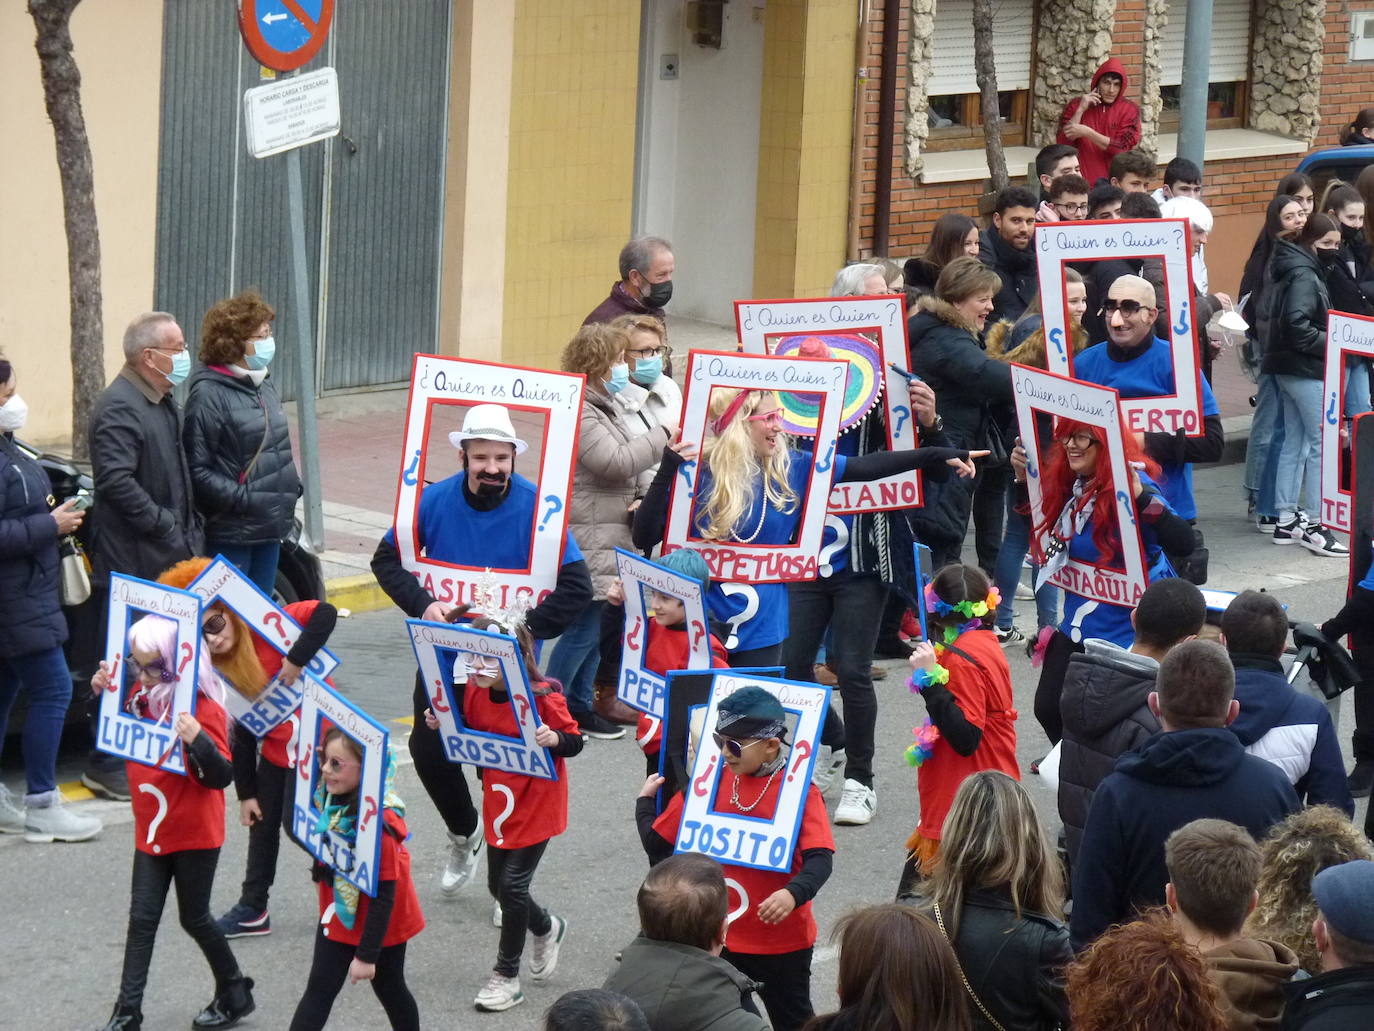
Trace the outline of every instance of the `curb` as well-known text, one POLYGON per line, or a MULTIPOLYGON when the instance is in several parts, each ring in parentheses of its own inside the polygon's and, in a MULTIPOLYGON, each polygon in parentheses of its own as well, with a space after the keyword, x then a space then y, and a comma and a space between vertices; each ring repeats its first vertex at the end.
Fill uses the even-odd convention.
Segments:
POLYGON ((391 606, 392 602, 371 574, 359 574, 333 578, 326 581, 325 590, 326 599, 338 609, 358 613, 377 611, 391 606))

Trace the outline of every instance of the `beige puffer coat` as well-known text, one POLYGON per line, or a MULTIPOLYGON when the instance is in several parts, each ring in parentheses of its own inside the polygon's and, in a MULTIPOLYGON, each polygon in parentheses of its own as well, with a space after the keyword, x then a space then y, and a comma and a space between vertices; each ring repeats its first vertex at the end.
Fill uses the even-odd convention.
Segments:
POLYGON ((636 476, 656 463, 670 438, 669 431, 658 424, 638 437, 627 430, 611 398, 588 390, 584 396, 569 512, 569 526, 585 558, 594 585, 594 600, 603 600, 616 573, 615 547, 635 551, 630 532, 628 510, 635 498, 636 476))

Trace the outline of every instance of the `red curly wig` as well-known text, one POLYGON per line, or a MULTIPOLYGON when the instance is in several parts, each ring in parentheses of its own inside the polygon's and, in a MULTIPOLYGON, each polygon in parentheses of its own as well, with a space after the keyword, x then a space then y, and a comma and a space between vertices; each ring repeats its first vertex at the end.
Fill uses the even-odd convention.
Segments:
MULTIPOLYGON (((1106 430, 1102 427, 1062 418, 1055 421, 1053 441, 1043 450, 1040 474, 1043 495, 1041 513, 1032 513, 1037 534, 1052 530, 1064 507, 1072 496, 1072 488, 1077 475, 1069 466, 1065 449, 1060 442, 1063 438, 1082 433, 1091 435, 1097 446, 1098 461, 1086 487, 1085 495, 1097 498, 1092 515, 1092 538, 1103 562, 1109 563, 1121 553, 1119 529, 1115 524, 1113 499, 1117 488, 1113 480, 1110 462, 1106 460, 1107 449, 1106 430)), ((1140 463, 1148 476, 1157 482, 1161 477, 1160 466, 1146 454, 1133 433, 1122 432, 1127 463, 1140 463)))

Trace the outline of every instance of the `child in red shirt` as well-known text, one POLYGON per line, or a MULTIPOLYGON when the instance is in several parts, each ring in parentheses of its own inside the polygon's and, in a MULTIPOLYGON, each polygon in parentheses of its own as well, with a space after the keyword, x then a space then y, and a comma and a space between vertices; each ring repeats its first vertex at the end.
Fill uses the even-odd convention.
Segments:
MULTIPOLYGON (((814 1015, 810 997, 811 958, 818 931, 810 902, 831 874, 834 846, 823 798, 813 784, 808 787, 791 870, 785 873, 722 862, 728 885, 741 896, 721 955, 748 977, 762 984, 759 993, 775 1031, 795 1031, 814 1015)), ((786 733, 784 710, 776 697, 759 687, 744 687, 720 701, 715 739, 724 764, 713 809, 747 814, 767 821, 775 815, 788 755, 781 747, 786 733)), ((676 794, 661 815, 655 816, 655 796, 664 779, 652 774, 643 786, 636 804, 636 819, 642 843, 652 865, 672 855, 684 808, 683 794, 676 794)))
MULTIPOLYGON (((527 933, 534 937, 529 969, 532 980, 543 981, 553 974, 567 926, 566 920, 545 910, 530 895, 530 884, 550 840, 567 828, 568 783, 565 759, 581 752, 585 740, 570 713, 559 683, 544 676, 535 663, 532 637, 522 624, 514 629, 541 722, 534 740, 554 756, 554 780, 487 768, 482 771, 482 817, 488 852, 488 890, 499 902, 501 913, 500 939, 493 973, 473 1003, 482 1012, 501 1012, 525 1001, 518 975, 527 933)), ((471 730, 518 738, 520 731, 498 660, 474 654, 460 654, 459 659, 466 679, 461 713, 464 724, 471 730)), ((510 633, 504 626, 480 616, 470 623, 474 629, 510 633)), ((427 725, 433 730, 440 726, 431 709, 424 712, 427 725)))
MULTIPOLYGON (((647 629, 643 665, 646 670, 664 677, 670 672, 689 668, 690 646, 684 601, 674 596, 651 591, 648 601, 652 619, 647 629)), ((657 560, 656 564, 701 583, 704 598, 710 587, 709 567, 699 552, 688 548, 679 548, 657 560)), ((636 741, 646 756, 646 774, 653 775, 659 770, 662 733, 662 719, 640 711, 636 731, 636 741)), ((624 586, 617 578, 607 591, 608 617, 620 624, 617 636, 623 638, 623 618, 617 609, 623 605, 624 586)), ((727 652, 715 635, 709 635, 712 668, 728 668, 727 652)))
MULTIPOLYGON (((112 1016, 102 1031, 139 1031, 142 1025, 141 1005, 156 936, 169 889, 175 882, 180 923, 201 949, 215 977, 215 998, 193 1021, 192 1028, 228 1028, 255 1009, 252 979, 242 976, 229 944, 209 913, 210 894, 225 827, 224 789, 232 781, 223 685, 213 670, 206 649, 201 649, 197 678, 196 714, 171 712, 176 684, 177 623, 161 616, 146 616, 129 627, 127 667, 138 678, 125 706, 140 718, 171 724, 184 749, 186 775, 131 761, 126 762, 135 826, 135 853, 131 887, 130 914, 119 995, 112 1016)), ((104 661, 91 681, 96 693, 120 688, 104 661)))
POLYGON ((918 767, 919 823, 907 843, 908 854, 898 893, 910 890, 937 854, 944 820, 959 785, 970 773, 996 769, 1019 781, 1014 710, 1008 662, 993 629, 999 596, 981 569, 952 563, 937 572, 924 589, 930 639, 915 647, 909 661, 914 671, 909 686, 924 699, 929 717, 907 754, 908 762, 918 767))
MULTIPOLYGON (((326 1026, 333 1002, 347 977, 353 983, 369 980, 394 1030, 417 1031, 420 1027, 417 1004, 405 981, 406 943, 426 926, 410 872, 410 856, 403 843, 409 832, 404 821, 404 805, 394 791, 395 757, 389 754, 383 796, 380 862, 376 897, 370 899, 324 864, 315 862, 314 877, 319 886, 320 924, 316 936, 310 977, 290 1025, 290 1031, 318 1031, 326 1026)), ((360 745, 336 726, 326 732, 318 760, 322 771, 314 802, 322 814, 319 829, 355 838, 362 757, 360 745)))

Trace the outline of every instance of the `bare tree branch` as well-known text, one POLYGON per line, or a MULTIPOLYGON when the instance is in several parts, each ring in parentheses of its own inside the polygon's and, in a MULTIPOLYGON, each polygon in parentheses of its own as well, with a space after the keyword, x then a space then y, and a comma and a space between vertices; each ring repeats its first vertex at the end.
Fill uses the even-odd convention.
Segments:
POLYGON ((999 192, 1009 185, 1002 139, 1002 127, 994 55, 993 0, 973 0, 973 23, 976 79, 980 92, 981 111, 985 137, 986 156, 994 192, 999 192))

